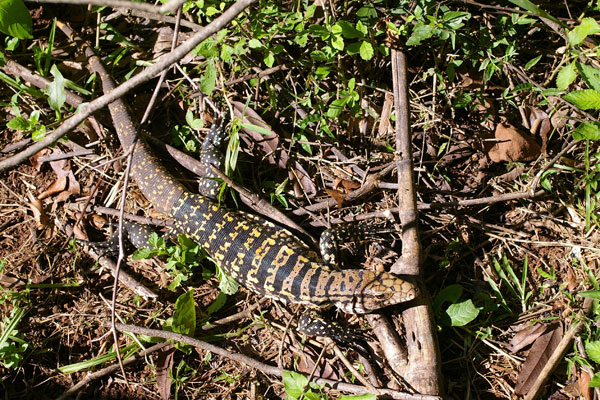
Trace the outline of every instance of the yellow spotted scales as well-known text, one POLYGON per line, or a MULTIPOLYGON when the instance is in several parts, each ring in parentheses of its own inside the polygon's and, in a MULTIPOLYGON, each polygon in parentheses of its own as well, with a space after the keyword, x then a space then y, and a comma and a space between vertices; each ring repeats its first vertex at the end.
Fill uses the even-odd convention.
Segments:
MULTIPOLYGON (((125 151, 130 151, 135 142, 131 173, 141 191, 157 210, 173 217, 175 228, 199 243, 222 269, 242 285, 259 294, 285 302, 298 303, 324 308, 334 305, 345 312, 354 313, 367 313, 386 306, 411 300, 417 296, 418 290, 414 284, 388 273, 363 270, 334 270, 324 263, 321 257, 289 231, 258 216, 241 211, 220 207, 209 198, 189 192, 165 169, 143 140, 137 138, 137 130, 123 101, 119 99, 108 106, 120 141, 125 151)), ((102 64, 90 48, 86 48, 86 54, 94 71, 100 75, 104 92, 114 89, 115 85, 102 64)))

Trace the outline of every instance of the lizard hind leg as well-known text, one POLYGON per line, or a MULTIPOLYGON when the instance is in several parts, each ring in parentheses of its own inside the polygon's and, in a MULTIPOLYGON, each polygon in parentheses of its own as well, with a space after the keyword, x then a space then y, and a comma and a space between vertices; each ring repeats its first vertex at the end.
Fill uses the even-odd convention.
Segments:
POLYGON ((200 178, 199 189, 200 194, 216 202, 221 186, 221 182, 216 174, 211 170, 211 164, 221 171, 224 164, 224 156, 222 150, 227 134, 224 121, 219 124, 213 124, 210 129, 202 145, 200 156, 200 161, 205 170, 204 176, 200 178))

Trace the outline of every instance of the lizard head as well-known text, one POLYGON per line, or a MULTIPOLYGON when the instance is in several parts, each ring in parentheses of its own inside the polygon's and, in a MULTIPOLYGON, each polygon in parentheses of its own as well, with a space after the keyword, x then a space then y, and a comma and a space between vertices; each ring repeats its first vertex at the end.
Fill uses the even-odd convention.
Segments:
POLYGON ((378 272, 363 270, 346 270, 337 272, 338 276, 331 286, 330 300, 334 303, 336 307, 345 312, 355 314, 368 313, 384 307, 408 301, 414 299, 419 293, 418 287, 414 284, 387 272, 378 272))

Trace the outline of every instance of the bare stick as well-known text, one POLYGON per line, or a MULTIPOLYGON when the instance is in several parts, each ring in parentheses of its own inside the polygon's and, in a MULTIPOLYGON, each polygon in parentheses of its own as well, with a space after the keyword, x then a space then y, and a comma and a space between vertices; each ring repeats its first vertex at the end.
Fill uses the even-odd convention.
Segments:
MULTIPOLYGON (((188 344, 192 346, 197 347, 254 368, 264 373, 281 377, 283 374, 283 369, 268 365, 240 353, 235 353, 203 341, 182 334, 155 329, 150 329, 137 326, 117 323, 116 326, 119 330, 136 334, 140 334, 172 340, 188 344)), ((315 381, 320 384, 324 383, 337 390, 360 394, 369 392, 366 387, 322 378, 317 378, 315 381)), ((437 400, 442 398, 435 396, 406 393, 388 389, 377 388, 382 395, 387 395, 394 399, 411 400, 437 400)))
MULTIPOLYGON (((585 327, 586 323, 580 320, 572 326, 569 330, 563 337, 554 351, 540 372, 532 387, 524 398, 524 400, 532 400, 538 397, 539 393, 543 386, 547 381, 554 370, 563 359, 564 356, 576 335, 585 327)), ((585 318, 585 314, 590 313, 593 303, 593 299, 589 298, 585 298, 583 306, 583 311, 579 315, 580 318, 585 318)))
MULTIPOLYGON (((401 50, 391 49, 394 96, 394 105, 397 118, 396 129, 396 148, 399 156, 398 169, 399 201, 400 205, 399 215, 402 226, 402 255, 391 271, 397 273, 402 273, 417 277, 422 277, 420 244, 418 239, 416 198, 413 174, 412 153, 412 144, 410 128, 410 118, 406 58, 405 54, 401 50)), ((420 393, 434 394, 438 395, 442 393, 441 370, 441 359, 438 348, 432 310, 429 297, 422 284, 421 296, 417 300, 418 304, 403 311, 403 320, 406 332, 408 356, 408 363, 401 374, 408 384, 420 393)))
POLYGON ((154 64, 108 93, 81 107, 78 112, 68 119, 57 129, 46 134, 45 138, 37 142, 25 150, 0 162, 0 173, 21 163, 37 152, 53 143, 73 129, 94 112, 106 106, 126 94, 130 90, 151 79, 174 63, 181 59, 201 42, 224 27, 248 6, 258 0, 239 0, 222 14, 208 25, 200 30, 173 51, 160 57, 154 64))

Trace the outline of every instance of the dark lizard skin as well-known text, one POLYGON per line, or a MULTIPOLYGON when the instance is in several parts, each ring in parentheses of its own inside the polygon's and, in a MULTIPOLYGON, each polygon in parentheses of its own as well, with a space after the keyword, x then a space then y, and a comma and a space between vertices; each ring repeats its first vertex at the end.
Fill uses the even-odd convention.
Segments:
MULTIPOLYGON (((389 273, 355 269, 338 271, 329 267, 320 256, 288 230, 256 215, 219 206, 208 197, 190 192, 173 177, 153 154, 145 141, 137 137, 137 129, 124 102, 120 99, 108 105, 117 134, 125 152, 129 152, 134 144, 131 173, 141 191, 157 210, 169 215, 174 220, 174 228, 198 242, 221 268, 242 285, 256 293, 288 303, 298 303, 320 308, 335 306, 348 313, 367 313, 383 307, 411 300, 418 296, 418 288, 413 284, 389 273)), ((86 46, 85 51, 93 70, 100 76, 105 94, 115 88, 115 84, 92 49, 86 46)))

